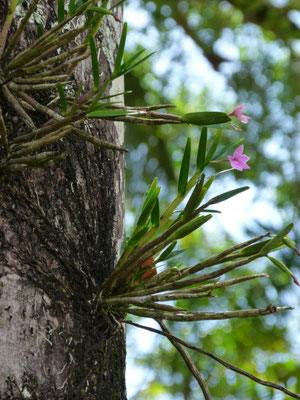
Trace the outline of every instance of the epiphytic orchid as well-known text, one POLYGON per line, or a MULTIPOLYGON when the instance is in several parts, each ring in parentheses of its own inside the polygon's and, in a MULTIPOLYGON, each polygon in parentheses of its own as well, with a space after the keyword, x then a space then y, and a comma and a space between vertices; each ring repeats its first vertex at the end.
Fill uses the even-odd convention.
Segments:
POLYGON ((250 169, 250 167, 245 163, 251 158, 244 154, 242 154, 244 149, 244 145, 242 144, 236 149, 233 155, 233 157, 231 156, 227 156, 227 157, 231 164, 232 168, 241 171, 244 169, 250 169))
POLYGON ((251 117, 243 115, 242 112, 242 111, 245 106, 246 105, 237 105, 232 112, 227 115, 230 116, 234 116, 242 122, 246 124, 251 117))

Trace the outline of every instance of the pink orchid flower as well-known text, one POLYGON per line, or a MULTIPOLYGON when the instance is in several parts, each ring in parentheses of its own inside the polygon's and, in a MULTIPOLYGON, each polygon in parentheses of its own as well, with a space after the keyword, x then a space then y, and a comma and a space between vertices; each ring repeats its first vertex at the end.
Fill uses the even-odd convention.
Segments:
POLYGON ((248 123, 248 121, 251 117, 243 115, 242 113, 242 109, 246 106, 244 105, 237 105, 232 112, 227 115, 230 116, 234 116, 242 122, 246 124, 248 123))
POLYGON ((229 156, 227 156, 228 159, 232 167, 233 168, 237 170, 241 171, 244 169, 250 169, 250 167, 245 163, 251 158, 244 154, 242 154, 244 149, 244 145, 242 144, 236 149, 233 155, 233 157, 229 156))

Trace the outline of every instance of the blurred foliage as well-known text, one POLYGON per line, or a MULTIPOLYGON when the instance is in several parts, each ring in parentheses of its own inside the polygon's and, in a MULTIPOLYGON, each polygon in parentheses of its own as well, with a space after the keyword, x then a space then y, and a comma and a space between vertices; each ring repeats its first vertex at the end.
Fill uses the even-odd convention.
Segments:
MULTIPOLYGON (((300 227, 299 213, 300 197, 300 5, 298 0, 247 0, 226 1, 206 0, 200 1, 128 0, 126 15, 129 22, 129 53, 144 47, 149 51, 158 50, 154 56, 127 76, 126 89, 134 92, 126 97, 126 104, 132 106, 172 103, 176 105, 175 113, 199 111, 231 111, 236 104, 246 104, 245 114, 252 117, 247 127, 240 132, 226 131, 221 143, 225 145, 244 136, 245 151, 251 158, 251 170, 230 173, 231 179, 248 180, 256 185, 259 196, 255 201, 267 204, 275 215, 268 222, 259 214, 255 225, 251 225, 246 217, 244 229, 247 236, 259 234, 266 230, 274 231, 291 221, 296 224, 292 235, 299 247, 300 227)), ((214 300, 201 300, 201 309, 230 310, 247 307, 265 307, 270 304, 295 306, 297 310, 285 315, 271 315, 266 318, 212 323, 169 324, 177 335, 218 355, 263 378, 287 385, 290 390, 300 393, 300 380, 299 293, 285 275, 281 274, 269 263, 256 265, 256 271, 267 271, 270 275, 270 281, 250 282, 225 290, 214 300)), ((127 125, 125 146, 132 150, 127 159, 128 221, 138 207, 147 185, 156 175, 163 184, 160 197, 162 205, 168 188, 168 195, 175 191, 186 137, 191 135, 193 157, 196 157, 200 128, 179 126, 147 126, 127 125)), ((141 389, 132 400, 184 399, 191 400, 202 398, 199 389, 178 355, 164 340, 151 353, 140 358, 138 362, 152 369, 153 378, 146 389, 141 389)), ((227 370, 208 359, 192 354, 200 370, 207 379, 214 399, 275 399, 275 393, 227 370)), ((224 231, 210 232, 203 236, 194 234, 184 240, 181 247, 188 249, 177 261, 189 265, 192 258, 200 259, 221 249, 233 242, 228 226, 224 231)), ((299 260, 289 252, 284 252, 283 260, 299 277, 299 260)), ((221 193, 230 179, 219 175, 218 180, 221 193)), ((200 309, 198 301, 189 303, 190 309, 200 309)), ((241 272, 235 272, 227 278, 239 276, 241 272)), ((208 170, 206 175, 219 171, 208 170)), ((217 131, 210 130, 210 138, 217 131)), ((286 398, 277 394, 276 399, 286 398)))

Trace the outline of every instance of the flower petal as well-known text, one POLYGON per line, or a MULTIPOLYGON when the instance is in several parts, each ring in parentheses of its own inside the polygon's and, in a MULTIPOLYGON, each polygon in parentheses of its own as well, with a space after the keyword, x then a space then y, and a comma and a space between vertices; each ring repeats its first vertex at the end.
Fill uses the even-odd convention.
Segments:
POLYGON ((244 146, 242 143, 235 151, 233 157, 235 159, 241 156, 243 152, 244 148, 244 146))

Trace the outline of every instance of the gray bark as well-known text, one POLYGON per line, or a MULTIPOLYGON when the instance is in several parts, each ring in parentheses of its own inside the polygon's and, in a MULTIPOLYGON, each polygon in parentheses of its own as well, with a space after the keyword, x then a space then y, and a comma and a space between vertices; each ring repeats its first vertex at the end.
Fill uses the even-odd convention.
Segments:
MULTIPOLYGON (((123 234, 124 159, 122 154, 108 150, 101 150, 70 135, 57 146, 70 154, 63 163, 48 169, 14 173, 0 177, 0 399, 88 399, 115 400, 125 399, 125 342, 123 328, 118 322, 119 316, 106 314, 96 307, 95 296, 100 284, 110 275, 118 256, 123 234)), ((110 17, 105 18, 105 23, 99 38, 104 45, 101 55, 102 80, 110 72, 121 32, 121 26, 110 17)), ((88 124, 92 134, 104 140, 123 144, 123 127, 120 123, 102 122, 88 124)), ((7 104, 1 104, 11 137, 17 135, 24 126, 23 122, 12 112, 7 104)), ((75 80, 91 85, 91 67, 88 59, 75 73, 75 80)), ((55 6, 52 1, 47 1, 40 10, 47 26, 51 23, 55 6)), ((32 39, 35 28, 32 24, 22 40, 22 47, 32 39)), ((3 17, 8 1, 0 3, 0 12, 3 17)), ((110 88, 111 92, 122 89, 122 82, 118 82, 118 88, 110 88)), ((35 121, 43 117, 34 115, 35 121)))

